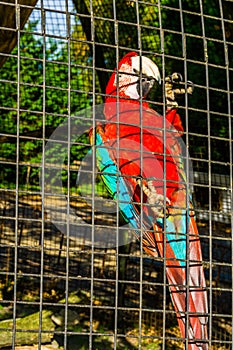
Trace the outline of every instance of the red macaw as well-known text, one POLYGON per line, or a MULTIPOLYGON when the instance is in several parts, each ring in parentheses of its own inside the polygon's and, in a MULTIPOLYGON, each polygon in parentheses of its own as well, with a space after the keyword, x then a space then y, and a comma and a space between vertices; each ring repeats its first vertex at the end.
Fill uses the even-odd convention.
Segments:
POLYGON ((134 228, 138 238, 142 240, 144 250, 150 255, 163 257, 171 296, 176 313, 182 337, 188 339, 188 350, 208 350, 207 325, 208 305, 205 278, 202 263, 201 247, 189 189, 187 185, 181 153, 180 136, 184 133, 180 117, 177 111, 176 94, 187 92, 187 89, 173 89, 174 79, 180 81, 180 75, 176 73, 165 79, 166 98, 168 106, 165 119, 150 107, 144 100, 156 80, 160 84, 160 74, 157 65, 148 58, 132 52, 125 55, 110 78, 106 90, 106 99, 104 109, 106 121, 105 125, 99 125, 90 134, 92 141, 96 146, 96 161, 103 180, 112 198, 118 200, 120 210, 125 220, 134 228))

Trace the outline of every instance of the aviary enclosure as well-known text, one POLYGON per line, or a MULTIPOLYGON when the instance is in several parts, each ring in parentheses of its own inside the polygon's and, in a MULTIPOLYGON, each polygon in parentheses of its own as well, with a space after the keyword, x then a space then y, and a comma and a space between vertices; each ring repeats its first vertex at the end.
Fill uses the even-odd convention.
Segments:
MULTIPOLYGON (((147 57, 159 67, 161 84, 155 84, 146 99, 150 107, 163 118, 166 113, 166 77, 177 71, 183 76, 183 81, 174 81, 186 89, 190 81, 194 89, 192 94, 183 94, 179 100, 179 113, 184 129, 182 137, 184 168, 187 175, 186 184, 193 202, 202 251, 201 267, 204 272, 208 305, 206 317, 208 321, 206 342, 195 349, 232 349, 233 290, 232 281, 233 268, 232 241, 233 207, 232 162, 233 28, 233 2, 228 0, 128 0, 6 0, 0 2, 0 214, 0 349, 131 349, 194 349, 189 343, 188 325, 190 321, 188 296, 184 307, 185 337, 180 331, 169 290, 171 286, 166 273, 167 258, 160 254, 154 257, 145 253, 141 239, 135 239, 135 232, 143 236, 143 220, 140 216, 137 229, 130 227, 122 216, 123 208, 118 195, 110 196, 96 163, 95 146, 90 144, 89 131, 105 123, 106 86, 119 61, 128 53, 136 52, 140 59, 139 67, 143 68, 142 57, 147 57)), ((188 243, 191 238, 187 238, 185 272, 188 277, 190 270, 188 243)), ((145 78, 140 70, 133 72, 141 81, 145 78)), ((191 293, 188 278, 184 288, 186 294, 191 293)), ((144 102, 139 98, 141 117, 144 102)), ((122 77, 117 71, 116 85, 122 77)), ((115 122, 116 128, 120 128, 120 122, 115 122)), ((168 204, 163 201, 165 213, 168 204)), ((167 186, 166 176, 162 186, 167 186)))

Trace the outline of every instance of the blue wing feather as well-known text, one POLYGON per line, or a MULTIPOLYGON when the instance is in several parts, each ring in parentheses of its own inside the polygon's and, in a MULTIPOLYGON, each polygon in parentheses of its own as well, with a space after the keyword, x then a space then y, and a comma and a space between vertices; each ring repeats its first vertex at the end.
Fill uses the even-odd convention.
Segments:
MULTIPOLYGON (((125 221, 131 225, 135 229, 140 229, 141 223, 140 216, 132 203, 131 195, 130 195, 128 187, 122 176, 115 163, 110 156, 109 151, 103 143, 101 135, 100 136, 97 132, 95 141, 96 145, 96 162, 102 178, 108 191, 113 199, 117 200, 119 204, 119 208, 125 221)), ((148 229, 143 222, 143 229, 148 229)), ((151 228, 152 223, 148 224, 151 228)))

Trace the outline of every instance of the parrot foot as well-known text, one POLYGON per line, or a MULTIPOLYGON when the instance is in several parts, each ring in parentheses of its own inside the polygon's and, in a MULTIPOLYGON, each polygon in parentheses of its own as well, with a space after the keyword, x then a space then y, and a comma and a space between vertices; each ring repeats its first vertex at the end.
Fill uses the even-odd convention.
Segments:
POLYGON ((171 75, 167 76, 165 79, 165 89, 166 103, 168 108, 170 109, 174 108, 178 108, 178 102, 176 101, 176 97, 185 94, 185 93, 192 94, 192 93, 194 89, 194 85, 191 81, 187 81, 186 87, 184 81, 183 83, 183 78, 181 74, 176 72, 171 75))
MULTIPOLYGON (((141 187, 143 192, 146 196, 147 198, 147 202, 150 206, 151 211, 152 210, 156 217, 164 218, 164 196, 158 193, 157 192, 153 184, 153 181, 151 180, 148 181, 146 186, 144 183, 142 183, 141 179, 137 179, 137 184, 141 187)), ((171 204, 170 200, 166 197, 166 204, 169 205, 171 204)))

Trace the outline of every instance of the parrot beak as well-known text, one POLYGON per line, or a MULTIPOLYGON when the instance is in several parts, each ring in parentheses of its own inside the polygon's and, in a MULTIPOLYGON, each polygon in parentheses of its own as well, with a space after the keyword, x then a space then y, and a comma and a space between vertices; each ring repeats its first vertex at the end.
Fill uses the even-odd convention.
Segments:
POLYGON ((131 59, 133 71, 137 74, 141 74, 141 83, 140 85, 140 80, 137 89, 139 96, 140 94, 140 88, 142 92, 142 97, 144 98, 146 97, 156 81, 160 84, 161 83, 161 79, 160 74, 158 67, 153 61, 148 58, 144 56, 135 56, 131 58, 131 59))
POLYGON ((147 57, 143 56, 135 56, 131 58, 132 66, 132 67, 136 74, 137 73, 142 72, 142 76, 146 76, 147 78, 151 78, 155 80, 160 84, 161 83, 161 79, 160 74, 158 67, 152 60, 147 57))

